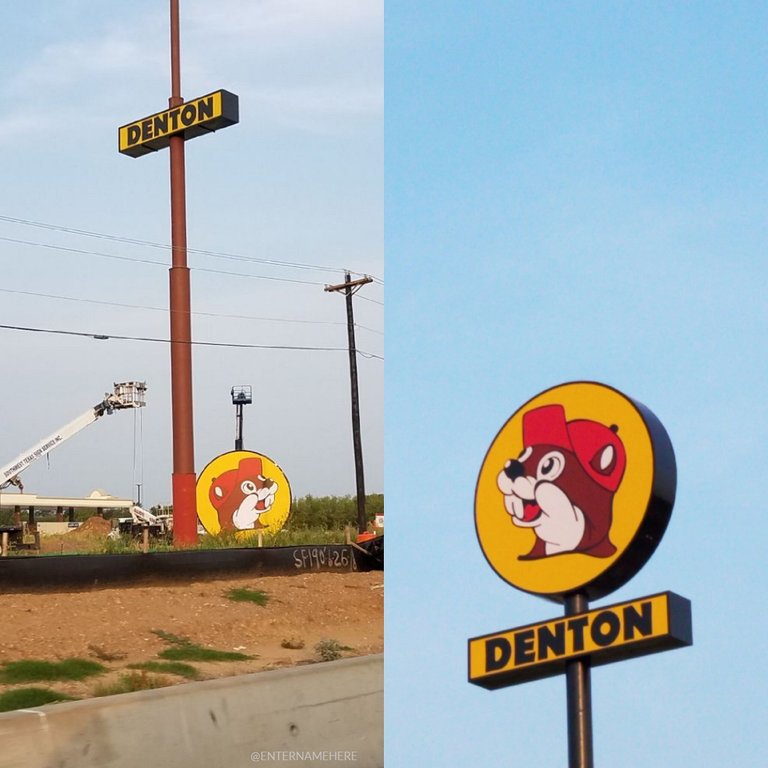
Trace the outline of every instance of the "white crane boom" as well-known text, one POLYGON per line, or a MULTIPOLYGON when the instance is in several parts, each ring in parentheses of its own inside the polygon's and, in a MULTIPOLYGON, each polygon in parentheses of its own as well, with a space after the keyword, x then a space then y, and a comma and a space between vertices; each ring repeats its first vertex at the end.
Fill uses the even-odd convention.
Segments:
POLYGON ((114 393, 106 393, 102 401, 55 432, 49 435, 8 463, 0 467, 0 489, 14 484, 23 492, 23 485, 18 475, 36 460, 46 455, 55 447, 97 420, 104 414, 110 414, 115 410, 144 407, 145 403, 146 384, 141 382, 114 383, 114 393))

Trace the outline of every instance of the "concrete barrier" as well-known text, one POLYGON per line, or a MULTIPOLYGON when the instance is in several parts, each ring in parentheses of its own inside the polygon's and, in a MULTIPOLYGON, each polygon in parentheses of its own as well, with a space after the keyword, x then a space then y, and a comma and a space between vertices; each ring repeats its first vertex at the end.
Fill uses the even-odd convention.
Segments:
POLYGON ((0 766, 7 768, 233 768, 256 765, 347 766, 351 768, 383 768, 383 655, 377 655, 208 681, 0 714, 0 766))

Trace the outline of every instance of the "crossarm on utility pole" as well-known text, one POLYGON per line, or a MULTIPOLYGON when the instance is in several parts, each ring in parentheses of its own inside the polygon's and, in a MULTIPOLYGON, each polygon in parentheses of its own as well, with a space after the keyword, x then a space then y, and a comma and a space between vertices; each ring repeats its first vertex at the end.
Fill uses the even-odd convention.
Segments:
POLYGON ((350 280, 341 284, 331 285, 326 285, 324 289, 327 292, 334 292, 345 291, 352 288, 358 287, 358 288, 373 281, 371 277, 365 276, 354 281, 350 280))

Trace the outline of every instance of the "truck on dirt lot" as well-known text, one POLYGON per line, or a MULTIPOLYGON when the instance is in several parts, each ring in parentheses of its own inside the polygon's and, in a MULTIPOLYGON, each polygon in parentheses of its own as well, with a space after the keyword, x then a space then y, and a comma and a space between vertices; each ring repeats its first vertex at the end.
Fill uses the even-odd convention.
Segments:
POLYGON ((170 538, 173 527, 172 515, 156 515, 144 509, 138 505, 133 505, 130 509, 130 517, 118 517, 118 527, 109 535, 113 537, 123 535, 134 537, 142 536, 145 528, 151 537, 158 538, 170 538))

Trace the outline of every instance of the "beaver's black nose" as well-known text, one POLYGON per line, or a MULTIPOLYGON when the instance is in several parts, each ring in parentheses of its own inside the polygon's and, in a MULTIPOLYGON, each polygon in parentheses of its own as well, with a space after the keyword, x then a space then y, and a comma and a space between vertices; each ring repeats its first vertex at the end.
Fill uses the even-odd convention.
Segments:
POLYGON ((513 481, 516 479, 525 475, 525 471, 522 463, 514 459, 507 462, 507 463, 504 469, 504 473, 509 479, 513 481))

